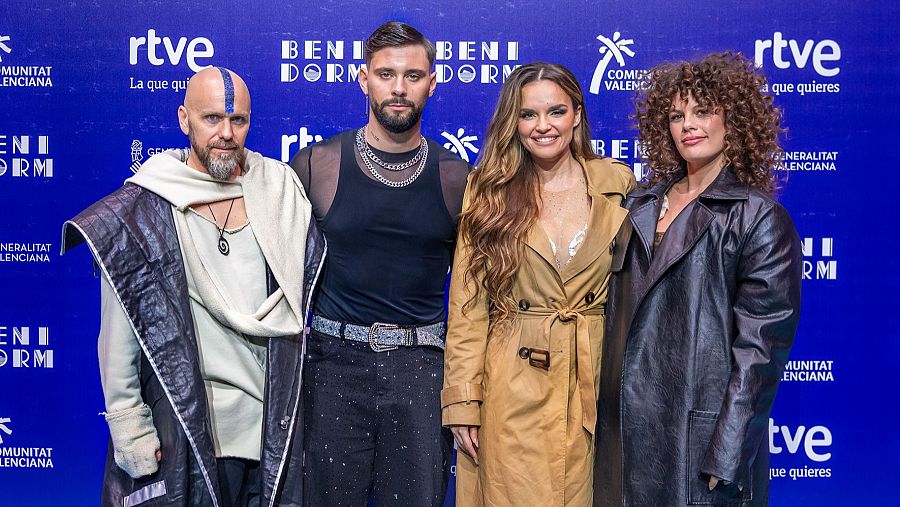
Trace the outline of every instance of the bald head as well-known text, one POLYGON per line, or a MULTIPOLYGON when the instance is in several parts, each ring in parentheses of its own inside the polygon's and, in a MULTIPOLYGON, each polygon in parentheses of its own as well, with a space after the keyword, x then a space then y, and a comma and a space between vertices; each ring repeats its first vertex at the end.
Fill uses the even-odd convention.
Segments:
POLYGON ((190 138, 191 148, 188 165, 224 181, 240 173, 244 160, 244 144, 249 129, 250 111, 250 98, 249 91, 243 79, 235 73, 220 67, 208 67, 195 74, 188 82, 183 105, 178 109, 179 123, 182 130, 190 138))
POLYGON ((184 105, 189 108, 198 103, 204 103, 208 101, 217 102, 223 105, 223 110, 230 108, 234 112, 234 105, 245 103, 247 114, 250 109, 250 96, 248 87, 242 78, 235 73, 222 67, 208 67, 196 73, 189 81, 185 93, 184 105))

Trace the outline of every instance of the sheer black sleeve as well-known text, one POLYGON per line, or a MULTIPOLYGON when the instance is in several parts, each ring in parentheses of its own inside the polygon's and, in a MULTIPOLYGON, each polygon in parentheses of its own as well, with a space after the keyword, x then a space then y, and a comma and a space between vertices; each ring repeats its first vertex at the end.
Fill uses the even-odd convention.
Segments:
POLYGON ((338 135, 302 149, 290 160, 290 165, 298 176, 312 205, 314 215, 317 221, 321 221, 327 214, 335 197, 340 172, 341 152, 340 136, 338 135))
POLYGON ((446 207, 454 221, 457 221, 462 207, 462 200, 466 185, 468 173, 474 168, 471 165, 449 150, 441 149, 439 160, 439 166, 442 191, 446 207))

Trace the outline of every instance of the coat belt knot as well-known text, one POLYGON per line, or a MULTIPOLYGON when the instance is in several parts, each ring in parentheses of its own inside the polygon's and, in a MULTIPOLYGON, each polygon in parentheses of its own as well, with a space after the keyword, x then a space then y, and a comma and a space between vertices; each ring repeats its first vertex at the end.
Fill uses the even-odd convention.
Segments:
POLYGON ((540 315, 544 317, 543 331, 545 336, 549 339, 552 327, 557 322, 567 323, 575 321, 575 344, 576 376, 577 388, 582 408, 582 423, 585 430, 594 436, 597 416, 596 395, 594 384, 594 366, 592 358, 590 340, 590 332, 586 315, 604 315, 604 310, 603 306, 580 310, 575 310, 567 308, 552 308, 542 309, 532 307, 528 313, 540 315))

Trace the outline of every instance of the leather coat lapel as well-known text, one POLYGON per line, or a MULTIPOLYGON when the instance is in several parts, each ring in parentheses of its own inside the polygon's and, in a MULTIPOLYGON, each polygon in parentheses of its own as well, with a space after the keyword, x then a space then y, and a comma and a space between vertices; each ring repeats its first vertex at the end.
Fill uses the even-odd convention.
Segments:
POLYGON ((652 244, 658 219, 659 209, 659 201, 656 199, 647 199, 629 211, 629 218, 633 227, 633 236, 639 245, 638 250, 641 267, 642 273, 646 273, 649 269, 652 255, 652 244))
POLYGON ((648 289, 674 264, 683 257, 695 245, 702 235, 706 232, 713 220, 714 215, 702 202, 695 200, 680 214, 670 226, 663 241, 659 244, 659 249, 654 253, 646 281, 648 289))

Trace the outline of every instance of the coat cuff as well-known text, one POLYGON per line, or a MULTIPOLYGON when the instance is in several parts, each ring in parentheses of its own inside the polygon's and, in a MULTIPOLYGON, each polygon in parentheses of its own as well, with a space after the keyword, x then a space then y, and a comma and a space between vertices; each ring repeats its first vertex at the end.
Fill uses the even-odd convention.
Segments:
POLYGON ((442 389, 441 394, 441 407, 444 408, 454 404, 465 402, 468 406, 473 401, 479 402, 483 401, 483 389, 481 384, 474 384, 468 383, 460 384, 442 389))
POLYGON ((746 479, 748 467, 738 465, 729 465, 720 461, 714 457, 707 454, 700 468, 700 473, 705 476, 714 476, 729 483, 737 482, 740 486, 745 487, 748 485, 746 479))
POLYGON ((480 407, 480 403, 473 403, 467 404, 463 403, 453 404, 442 409, 442 425, 447 427, 454 426, 481 426, 480 407))
POLYGON ((480 406, 483 399, 483 388, 481 384, 466 383, 444 388, 441 392, 442 424, 446 426, 453 425, 480 425, 480 406))
POLYGON ((153 422, 151 410, 145 403, 140 406, 109 413, 105 415, 109 428, 114 450, 114 457, 117 465, 134 479, 155 473, 158 469, 158 463, 156 459, 156 451, 160 449, 160 442, 153 422))

